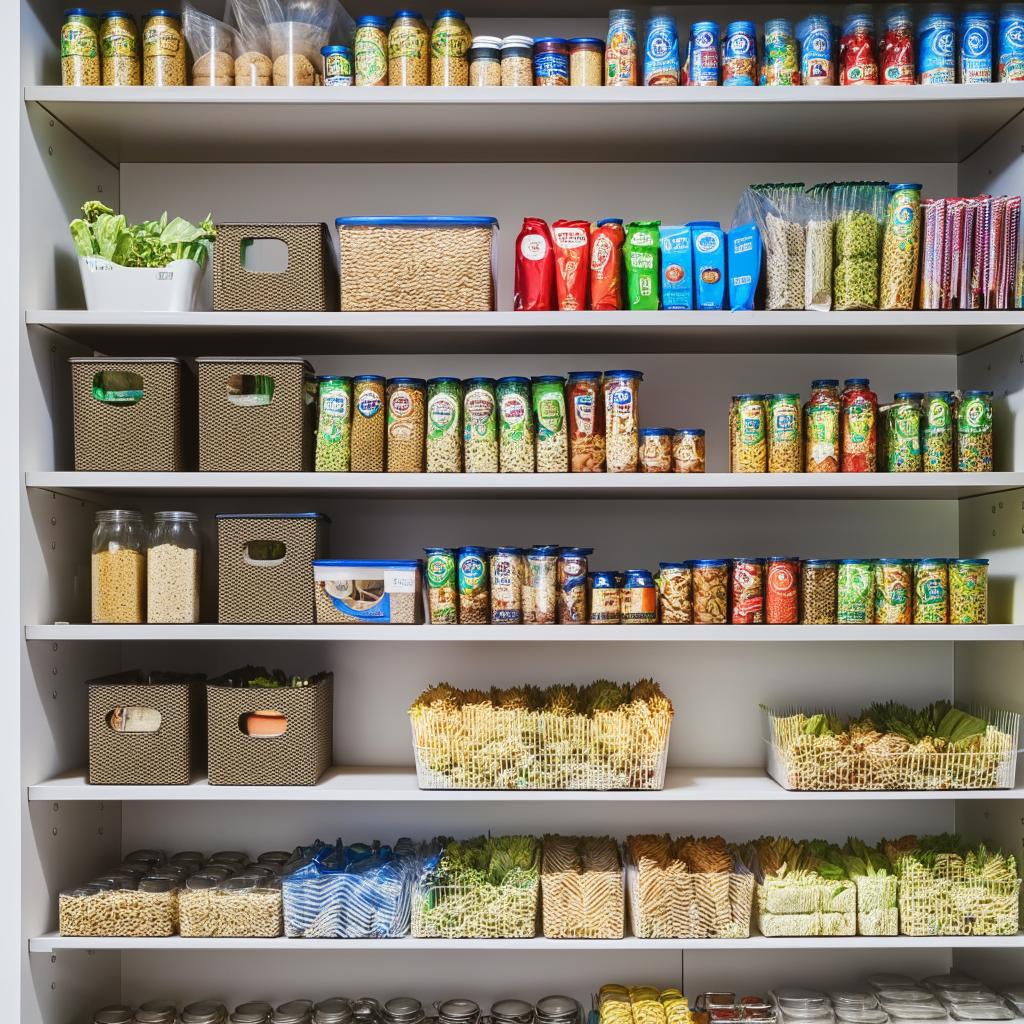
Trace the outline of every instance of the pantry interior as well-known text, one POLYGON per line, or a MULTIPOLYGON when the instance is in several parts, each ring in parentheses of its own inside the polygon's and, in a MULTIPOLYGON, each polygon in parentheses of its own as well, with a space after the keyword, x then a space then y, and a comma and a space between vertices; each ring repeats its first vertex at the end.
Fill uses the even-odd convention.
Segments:
MULTIPOLYGON (((691 941, 406 940, 304 944, 295 940, 61 939, 55 933, 57 893, 137 847, 271 849, 304 840, 517 832, 721 834, 732 841, 772 832, 835 840, 952 831, 1022 854, 1024 788, 986 793, 789 793, 765 778, 759 704, 810 702, 852 710, 878 698, 922 704, 941 697, 1024 711, 1024 314, 1020 313, 511 314, 512 244, 523 216, 730 221, 741 190, 752 181, 919 180, 928 196, 1024 193, 1024 86, 1000 85, 850 96, 847 90, 796 90, 783 98, 718 90, 546 92, 482 97, 466 90, 152 90, 59 88, 56 43, 63 6, 55 0, 21 0, 19 440, 21 677, 19 694, 20 770, 7 776, 20 798, 20 1020, 65 1024, 108 1002, 177 999, 414 992, 419 998, 572 995, 584 1002, 605 981, 758 991, 786 981, 827 987, 882 969, 920 976, 960 967, 993 984, 1024 976, 1024 937, 691 941), (726 412, 733 392, 807 390, 813 377, 869 377, 876 392, 984 387, 995 391, 996 474, 983 485, 859 479, 824 489, 816 481, 710 480, 700 487, 639 491, 607 477, 585 488, 461 479, 445 487, 425 476, 399 490, 378 479, 315 479, 293 490, 262 474, 189 475, 180 481, 111 481, 72 472, 68 356, 91 355, 305 355, 319 372, 473 376, 629 367, 645 372, 640 398, 643 422, 707 428, 709 477, 727 470, 726 412), (955 555, 991 558, 991 624, 961 640, 954 627, 822 629, 808 637, 782 627, 712 627, 683 636, 629 627, 597 637, 496 634, 491 626, 433 640, 427 626, 404 633, 286 627, 177 626, 116 628, 81 625, 88 621, 89 538, 98 508, 197 511, 205 533, 204 608, 215 609, 215 513, 317 511, 330 515, 332 557, 415 558, 426 545, 563 543, 594 547, 594 566, 651 566, 663 559, 790 552, 804 556, 955 555), (221 222, 325 221, 362 214, 495 215, 501 224, 497 314, 119 316, 85 313, 67 223, 87 199, 99 199, 135 220, 172 214, 221 222), (335 764, 342 768, 313 790, 119 787, 113 795, 85 784, 85 680, 123 669, 164 667, 215 674, 247 662, 335 674, 335 764), (417 692, 442 679, 463 687, 589 680, 657 678, 677 707, 664 792, 423 792, 416 790, 406 711, 417 692)), ((602 36, 607 7, 590 0, 468 0, 464 10, 475 32, 602 36)), ((809 4, 713 4, 715 18, 807 13, 809 4)), ((681 25, 707 14, 708 4, 673 8, 681 25)), ((388 13, 383 4, 352 0, 350 14, 388 13)))

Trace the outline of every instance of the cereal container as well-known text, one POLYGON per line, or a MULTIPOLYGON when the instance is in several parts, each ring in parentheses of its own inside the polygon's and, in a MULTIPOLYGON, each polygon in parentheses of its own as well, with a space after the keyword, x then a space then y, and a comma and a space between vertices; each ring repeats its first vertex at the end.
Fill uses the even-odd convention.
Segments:
POLYGON ((425 548, 425 572, 428 591, 429 624, 456 624, 458 617, 458 600, 456 553, 452 549, 442 548, 425 548))
POLYGON ((692 564, 688 562, 661 562, 656 580, 659 593, 659 613, 661 624, 689 624, 693 622, 692 564))
POLYGON ((383 473, 385 464, 386 408, 385 377, 373 375, 361 375, 353 378, 353 407, 351 433, 351 472, 383 473))
POLYGON ((612 370, 605 372, 603 385, 605 411, 607 471, 611 473, 637 472, 639 446, 638 407, 639 385, 643 378, 643 373, 633 370, 612 370))
POLYGON ((770 473, 802 472, 803 462, 800 395, 791 393, 779 393, 766 396, 767 422, 767 468, 770 473))
POLYGON ((501 43, 501 87, 528 87, 534 85, 533 66, 533 37, 518 35, 504 37, 501 43))
POLYGON ((821 625, 837 623, 837 600, 838 594, 837 563, 833 560, 812 559, 801 562, 800 608, 800 623, 806 625, 821 625))
POLYGON ((872 624, 874 615, 874 586, 875 582, 873 561, 863 559, 844 559, 839 562, 838 571, 837 600, 837 623, 842 624, 872 624))
POLYGON ((556 623, 557 609, 558 577, 557 567, 559 550, 557 545, 543 545, 533 547, 526 553, 523 598, 523 621, 527 624, 552 624, 556 623))
POLYGON ((640 472, 649 473, 669 473, 672 469, 673 431, 667 428, 641 428, 639 432, 639 450, 638 463, 640 472))
POLYGON ((569 373, 566 394, 566 409, 568 426, 571 471, 576 472, 603 472, 605 465, 605 411, 600 371, 577 371, 569 373))
POLYGON ((947 560, 943 558, 919 559, 914 565, 913 580, 914 589, 913 602, 913 624, 946 624, 949 618, 949 577, 947 560))
POLYGON ((145 15, 142 33, 143 65, 143 85, 166 87, 187 85, 186 58, 186 46, 179 14, 168 9, 155 9, 145 15))
POLYGON ((922 471, 921 434, 922 402, 923 394, 914 392, 899 392, 894 397, 894 403, 885 408, 885 429, 886 470, 893 473, 918 472, 922 471))
POLYGON ((722 74, 722 85, 727 86, 756 86, 758 82, 758 64, 757 59, 758 47, 756 25, 751 21, 735 21, 728 24, 723 43, 722 74))
POLYGON ((674 432, 672 452, 673 462, 672 467, 674 473, 705 473, 705 431, 701 428, 683 428, 674 432))
POLYGON ((108 11, 103 15, 99 30, 99 44, 101 59, 103 84, 109 86, 138 86, 141 81, 141 74, 138 43, 138 31, 134 17, 128 11, 108 11))
POLYGON ((729 576, 729 561, 725 559, 696 560, 692 564, 693 607, 693 620, 695 624, 723 624, 727 623, 729 576))
POLYGON ((450 377, 439 377, 427 380, 426 435, 426 472, 431 473, 460 473, 463 467, 462 387, 459 379, 450 377))
POLYGON ((531 404, 531 381, 525 377, 504 377, 497 381, 496 392, 499 439, 499 463, 501 473, 530 473, 535 471, 534 425, 531 404))
POLYGON ((565 381, 561 376, 546 375, 532 378, 532 408, 536 434, 536 471, 542 473, 569 472, 569 447, 566 410, 565 381))
POLYGON ((521 548, 513 547, 499 547, 490 553, 490 620, 492 624, 521 624, 523 620, 522 594, 523 590, 523 552, 521 548))
POLYGON ((476 36, 473 41, 472 46, 467 55, 469 66, 469 85, 476 87, 495 87, 501 85, 501 42, 498 37, 484 36, 476 36))
POLYGON ((91 622, 99 624, 136 624, 145 622, 146 540, 141 512, 126 510, 103 510, 96 513, 96 524, 92 539, 91 575, 92 579, 92 601, 91 622))
POLYGON ((913 564, 908 559, 882 558, 875 561, 875 588, 874 620, 876 624, 910 624, 912 620, 913 564))
POLYGON ((458 624, 472 624, 480 625, 488 623, 489 610, 488 552, 484 547, 461 547, 457 551, 458 610, 458 624))
POLYGON ((775 625, 797 624, 799 620, 799 601, 800 561, 794 556, 772 556, 767 559, 765 573, 765 622, 775 625))
POLYGON ((153 528, 150 533, 146 555, 147 623, 198 623, 200 619, 200 567, 201 545, 197 514, 189 512, 155 512, 153 528))
POLYGON ((605 52, 605 85, 610 86, 637 86, 639 79, 639 50, 637 18, 634 11, 627 9, 616 9, 609 12, 607 46, 605 52))
POLYGON ((656 624, 658 620, 658 607, 657 590, 651 573, 645 569, 627 569, 621 591, 621 621, 622 625, 656 624))
POLYGON ((320 472, 347 472, 351 469, 352 378, 336 376, 320 376, 318 380, 318 418, 315 454, 315 471, 320 472))
POLYGON ((743 394, 734 396, 730 418, 730 437, 731 471, 742 473, 764 473, 767 469, 766 416, 765 396, 760 394, 743 394))
POLYGON ((956 21, 950 4, 932 4, 927 14, 921 19, 918 29, 918 83, 924 85, 939 85, 954 84, 956 75, 956 21))
POLYGON ((318 560, 313 561, 314 594, 317 623, 340 624, 418 624, 423 623, 422 590, 422 563, 418 561, 318 560))
POLYGON ((803 409, 805 446, 804 451, 804 472, 838 472, 840 465, 840 414, 839 381, 834 379, 819 379, 812 382, 811 396, 803 409))
POLYGON ((388 86, 388 22, 386 18, 374 16, 361 16, 356 21, 354 44, 354 78, 356 86, 388 86))
POLYGON ((957 469, 961 472, 990 472, 993 468, 993 440, 992 435, 993 413, 993 392, 982 390, 963 391, 957 410, 957 469))
POLYGON ((737 558, 732 561, 730 580, 731 598, 730 623, 735 624, 758 624, 764 622, 764 558, 737 558))
POLYGON ((951 624, 984 624, 988 622, 988 559, 951 559, 948 564, 949 586, 949 620, 951 624))
POLYGON ((843 472, 875 472, 877 468, 877 427, 878 409, 877 396, 869 389, 869 381, 865 378, 846 379, 841 399, 841 467, 843 472))
POLYGON ((497 473, 499 468, 498 420, 494 378, 476 377, 462 381, 463 411, 462 417, 465 473, 497 473))
POLYGON ((463 15, 458 10, 444 9, 437 14, 432 28, 430 40, 430 73, 432 86, 465 86, 469 84, 469 67, 468 54, 472 41, 472 35, 463 15))
POLYGON ((593 550, 586 548, 559 548, 557 560, 557 620, 560 625, 583 624, 587 623, 587 576, 588 568, 587 557, 593 550))
POLYGON ((604 85, 604 43, 598 38, 581 37, 569 39, 569 85, 576 87, 595 87, 604 85))
POLYGON ((615 572, 593 572, 588 575, 590 587, 590 607, 589 620, 590 624, 619 624, 621 620, 621 591, 619 583, 619 575, 615 572))
POLYGON ((920 250, 921 218, 920 211, 922 185, 915 183, 889 184, 889 200, 884 227, 880 283, 880 310, 909 310, 913 308, 916 293, 920 250))
POLYGON ((101 82, 101 65, 99 51, 99 23, 95 13, 85 8, 72 8, 65 11, 60 37, 60 46, 62 86, 99 86, 101 82))
POLYGON ((954 419, 955 397, 953 392, 945 391, 925 392, 922 413, 922 459, 924 472, 952 472, 954 468, 954 419))
POLYGON ((533 60, 534 64, 534 84, 538 86, 569 86, 569 50, 567 40, 559 37, 541 37, 534 40, 533 60))
POLYGON ((426 402, 426 384, 423 379, 400 377, 388 379, 386 392, 387 414, 387 439, 386 444, 387 472, 420 473, 424 471, 425 456, 426 402))
POLYGON ((426 86, 430 84, 430 36, 425 23, 419 12, 403 8, 395 13, 388 35, 388 83, 392 86, 426 86))

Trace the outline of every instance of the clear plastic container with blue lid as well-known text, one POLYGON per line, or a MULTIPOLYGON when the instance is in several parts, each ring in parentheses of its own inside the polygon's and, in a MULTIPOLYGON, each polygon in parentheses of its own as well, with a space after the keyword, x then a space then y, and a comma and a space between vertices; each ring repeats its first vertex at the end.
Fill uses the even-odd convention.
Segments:
POLYGON ((347 312, 405 311, 488 312, 494 310, 497 255, 498 220, 489 216, 376 216, 337 218, 341 274, 341 310, 347 312))

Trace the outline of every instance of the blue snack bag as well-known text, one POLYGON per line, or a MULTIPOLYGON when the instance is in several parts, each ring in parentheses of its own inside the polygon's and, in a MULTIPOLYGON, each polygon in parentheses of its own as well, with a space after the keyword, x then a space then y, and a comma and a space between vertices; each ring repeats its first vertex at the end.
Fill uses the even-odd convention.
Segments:
POLYGON ((666 310, 692 310, 694 306, 693 283, 693 260, 691 246, 691 231, 689 226, 662 226, 660 236, 662 257, 661 262, 661 274, 662 308, 666 310))
POLYGON ((693 271, 695 286, 695 308, 705 310, 722 310, 724 301, 726 268, 725 236, 719 222, 690 222, 693 271))
POLYGON ((737 226, 730 230, 728 238, 728 268, 730 309, 735 310, 753 310, 755 306, 755 297, 759 281, 762 255, 762 243, 760 233, 756 224, 750 223, 737 226))

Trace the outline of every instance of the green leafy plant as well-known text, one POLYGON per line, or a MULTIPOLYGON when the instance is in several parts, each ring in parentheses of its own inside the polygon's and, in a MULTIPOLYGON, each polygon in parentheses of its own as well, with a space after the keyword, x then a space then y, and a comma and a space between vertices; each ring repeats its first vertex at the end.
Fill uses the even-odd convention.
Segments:
POLYGON ((166 211, 158 220, 129 224, 123 214, 115 214, 113 210, 98 201, 89 201, 82 206, 83 217, 71 221, 69 229, 78 254, 84 257, 100 257, 120 266, 139 268, 161 268, 176 260, 189 259, 205 267, 216 232, 209 214, 198 226, 178 217, 169 221, 166 211))

